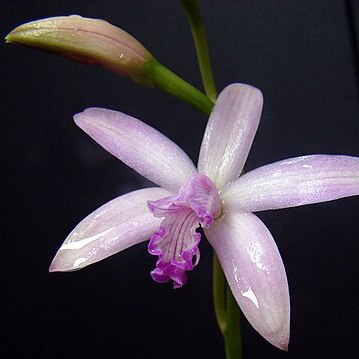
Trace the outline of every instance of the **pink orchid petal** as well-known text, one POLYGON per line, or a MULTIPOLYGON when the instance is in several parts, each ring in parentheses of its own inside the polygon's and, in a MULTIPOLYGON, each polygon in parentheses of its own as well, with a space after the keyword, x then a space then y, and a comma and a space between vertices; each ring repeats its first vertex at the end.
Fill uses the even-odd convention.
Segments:
POLYGON ((258 168, 242 176, 235 182, 231 184, 222 191, 221 197, 227 210, 238 208, 251 212, 265 210, 291 207, 328 201, 350 196, 359 195, 359 157, 355 157, 339 155, 310 155, 281 161, 258 168))
POLYGON ((170 195, 171 193, 161 188, 148 188, 128 193, 105 204, 89 215, 77 225, 64 242, 57 253, 50 267, 50 272, 59 271, 70 271, 79 269, 104 259, 114 254, 130 247, 138 243, 148 240, 157 229, 160 224, 161 219, 154 217, 147 207, 147 200, 155 200, 164 196, 170 195))
POLYGON ((177 145, 155 129, 140 121, 134 118, 122 113, 110 110, 97 108, 90 108, 81 113, 74 116, 75 121, 77 125, 109 152, 118 158, 127 165, 132 168, 145 177, 162 187, 172 191, 177 191, 184 182, 196 173, 195 166, 187 155, 177 145))
POLYGON ((215 250, 233 294, 237 301, 242 311, 252 326, 267 340, 275 346, 283 350, 287 350, 289 339, 290 308, 288 287, 286 275, 282 260, 276 245, 270 233, 266 227, 253 213, 225 213, 222 219, 218 219, 205 233, 209 241, 215 250))
POLYGON ((238 178, 242 170, 254 138, 260 119, 263 102, 263 97, 261 91, 251 86, 243 84, 232 84, 224 89, 219 96, 208 122, 201 148, 199 157, 198 166, 199 172, 206 174, 215 184, 218 190, 233 180, 238 178))

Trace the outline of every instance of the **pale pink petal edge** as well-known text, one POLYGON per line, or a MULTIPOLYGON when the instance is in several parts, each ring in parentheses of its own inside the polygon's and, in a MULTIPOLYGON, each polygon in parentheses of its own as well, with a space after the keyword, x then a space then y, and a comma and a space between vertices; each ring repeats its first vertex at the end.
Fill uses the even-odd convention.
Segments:
POLYGON ((263 166, 245 174, 222 190, 221 198, 227 210, 239 209, 252 212, 273 209, 277 209, 304 205, 328 201, 346 197, 359 195, 359 157, 339 155, 310 155, 285 160, 263 166))
POLYGON ((215 184, 219 190, 228 183, 238 178, 242 170, 246 160, 259 124, 263 103, 263 97, 260 90, 249 85, 241 84, 232 84, 227 87, 220 93, 209 119, 205 132, 200 151, 198 166, 199 171, 207 175, 215 184))
POLYGON ((104 148, 113 155, 145 177, 160 186, 172 191, 176 191, 192 176, 197 172, 193 163, 181 148, 165 136, 155 129, 139 120, 120 112, 98 108, 90 108, 74 116, 75 123, 104 148))
POLYGON ((118 197, 102 206, 89 215, 76 226, 66 239, 58 251, 52 262, 49 270, 50 272, 61 271, 71 271, 80 269, 97 262, 128 248, 136 244, 147 240, 153 234, 160 224, 160 219, 154 217, 147 207, 147 200, 156 200, 165 196, 169 196, 170 192, 161 188, 148 188, 128 193, 122 196, 118 197))

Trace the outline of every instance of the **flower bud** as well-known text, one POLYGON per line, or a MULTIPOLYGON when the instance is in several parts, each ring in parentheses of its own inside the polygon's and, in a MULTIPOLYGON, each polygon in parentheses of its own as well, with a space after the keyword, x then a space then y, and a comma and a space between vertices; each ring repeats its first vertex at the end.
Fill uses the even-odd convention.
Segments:
POLYGON ((143 69, 153 57, 149 51, 139 42, 126 32, 103 20, 97 19, 86 18, 76 15, 66 16, 48 18, 34 21, 24 24, 16 28, 7 35, 6 40, 9 43, 16 43, 52 52, 81 63, 98 65, 123 76, 128 76, 139 82, 146 82, 149 80, 142 77, 142 73, 143 69))

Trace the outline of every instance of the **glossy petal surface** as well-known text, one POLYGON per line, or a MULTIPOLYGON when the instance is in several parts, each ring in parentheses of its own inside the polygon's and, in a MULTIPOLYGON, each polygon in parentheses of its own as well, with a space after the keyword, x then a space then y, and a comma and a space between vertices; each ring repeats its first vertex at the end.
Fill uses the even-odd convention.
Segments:
POLYGON ((221 196, 227 210, 241 208, 246 211, 257 211, 290 207, 322 202, 350 196, 359 195, 359 157, 332 155, 312 155, 288 159, 264 166, 245 174, 235 182, 223 189, 221 196))
POLYGON ((57 253, 50 267, 50 271, 70 271, 80 269, 90 264, 97 262, 138 243, 148 240, 156 230, 160 224, 161 220, 153 216, 147 207, 147 201, 150 199, 154 200, 164 196, 168 196, 171 193, 161 188, 148 188, 128 193, 116 198, 102 206, 81 221, 69 235, 57 253))
POLYGON ((209 119, 201 147, 198 164, 198 171, 205 174, 214 182, 218 190, 230 182, 238 178, 242 170, 254 138, 260 119, 263 103, 263 99, 261 91, 251 86, 242 84, 234 84, 225 88, 219 96, 209 119))
POLYGON ((288 286, 285 270, 277 247, 270 233, 264 224, 252 213, 238 213, 225 214, 221 219, 216 221, 209 230, 205 230, 206 236, 215 250, 232 291, 242 311, 254 328, 269 342, 282 350, 286 350, 289 342, 289 322, 290 310, 288 286))
POLYGON ((98 108, 90 108, 81 113, 74 116, 76 124, 97 142, 109 152, 118 158, 127 165, 132 168, 145 177, 160 186, 174 192, 178 190, 183 183, 196 173, 194 165, 190 159, 181 148, 158 131, 144 123, 128 115, 115 111, 98 108))

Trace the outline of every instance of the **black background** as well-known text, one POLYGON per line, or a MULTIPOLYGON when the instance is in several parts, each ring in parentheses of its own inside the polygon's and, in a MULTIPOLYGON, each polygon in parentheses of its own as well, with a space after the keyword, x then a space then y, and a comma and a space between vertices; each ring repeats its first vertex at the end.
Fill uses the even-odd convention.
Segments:
MULTIPOLYGON (((223 344, 214 319, 211 295, 211 247, 203 241, 201 245, 201 262, 189 276, 188 285, 178 290, 152 282, 149 273, 156 260, 147 253, 145 243, 78 272, 48 274, 48 267, 56 251, 72 228, 85 216, 102 204, 125 192, 147 186, 148 182, 100 148, 73 124, 72 115, 92 105, 117 109, 141 119, 159 129, 182 147, 196 161, 206 121, 205 117, 193 109, 156 89, 145 89, 101 69, 79 65, 52 55, 18 46, 1 44, 2 213, 1 217, 2 313, 1 325, 6 332, 0 343, 6 358, 41 357, 62 358, 223 358, 223 344)), ((359 155, 359 119, 358 92, 347 2, 340 0, 249 0, 233 1, 200 1, 206 26, 217 87, 221 89, 233 82, 248 83, 263 89, 265 104, 261 124, 246 166, 247 170, 285 158, 313 153, 359 155)), ((353 358, 357 352, 358 298, 358 198, 349 198, 334 202, 258 214, 276 239, 286 267, 290 289, 292 311, 290 353, 284 353, 268 344, 243 320, 244 358, 353 358)), ((12 28, 24 22, 49 16, 77 14, 105 19, 134 35, 163 63, 199 88, 201 84, 189 27, 178 1, 79 1, 34 1, 5 1, 1 3, 0 33, 3 38, 12 28)))

